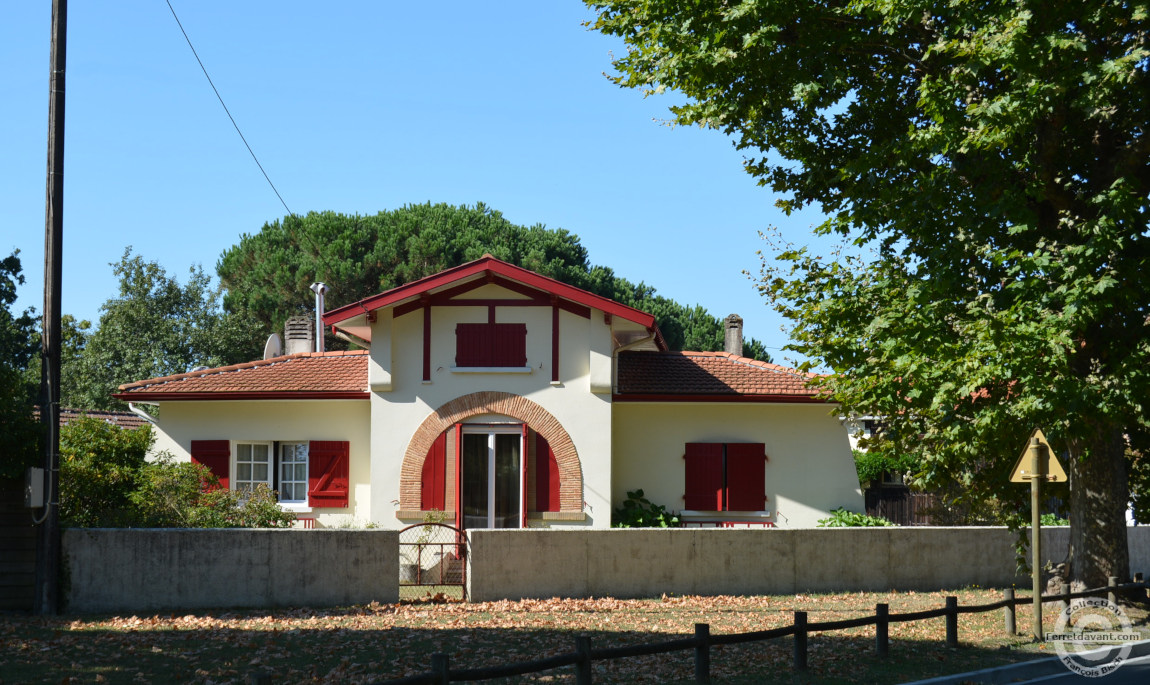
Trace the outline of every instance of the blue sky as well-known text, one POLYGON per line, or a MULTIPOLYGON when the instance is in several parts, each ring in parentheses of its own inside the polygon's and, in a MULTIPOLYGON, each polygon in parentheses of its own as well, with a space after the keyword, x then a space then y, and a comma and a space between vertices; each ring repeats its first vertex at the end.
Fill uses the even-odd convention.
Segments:
MULTIPOLYGON (((786 217, 774 207, 776 196, 742 171, 743 156, 718 132, 663 125, 676 95, 649 98, 613 85, 603 75, 623 46, 580 25, 592 14, 577 0, 424 3, 171 0, 182 22, 245 136, 293 213, 324 210, 366 214, 420 202, 485 203, 516 223, 567 229, 580 237, 593 262, 688 305, 700 304, 719 318, 735 311, 745 318, 746 333, 777 349, 786 342, 782 319, 768 308, 744 272, 758 273, 759 230, 775 224, 790 241, 806 243, 817 213, 786 217)), ((183 278, 193 263, 212 273, 222 251, 286 213, 228 121, 163 0, 119 0, 113 3, 72 2, 69 10, 66 109, 63 312, 97 321, 101 304, 117 292, 109 265, 128 247, 183 278)), ((0 18, 0 253, 19 249, 27 278, 16 307, 42 306, 50 1, 4 3, 0 18)))

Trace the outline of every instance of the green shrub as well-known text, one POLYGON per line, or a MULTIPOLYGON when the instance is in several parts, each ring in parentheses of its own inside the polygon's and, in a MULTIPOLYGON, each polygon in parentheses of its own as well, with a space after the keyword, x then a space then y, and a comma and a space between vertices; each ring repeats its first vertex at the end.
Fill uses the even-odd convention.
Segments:
POLYGON ((277 502, 276 493, 262 484, 253 491, 238 491, 221 488, 218 480, 204 465, 173 461, 172 455, 163 454, 155 461, 145 465, 141 471, 140 486, 132 495, 132 501, 136 505, 138 516, 136 526, 155 527, 225 528, 245 527, 250 528, 277 528, 290 527, 295 518, 294 513, 281 510, 277 502))
POLYGON ((1065 526, 1069 525, 1069 520, 1053 513, 1048 513, 1040 515, 1040 526, 1065 526))
POLYGON ((612 526, 618 528, 635 528, 648 527, 667 528, 680 526, 678 517, 667 511, 664 506, 654 504, 645 498, 643 489, 627 492, 627 498, 620 508, 616 508, 612 513, 612 526))
POLYGON ((831 517, 818 520, 817 527, 823 528, 838 527, 887 527, 897 525, 886 519, 848 511, 840 507, 830 511, 831 517))
POLYGON ((137 519, 131 493, 136 490, 141 469, 145 463, 145 456, 153 441, 151 430, 146 426, 134 430, 122 428, 98 419, 82 416, 60 428, 60 464, 59 487, 60 519, 64 525, 82 527, 120 527, 137 525, 137 519))

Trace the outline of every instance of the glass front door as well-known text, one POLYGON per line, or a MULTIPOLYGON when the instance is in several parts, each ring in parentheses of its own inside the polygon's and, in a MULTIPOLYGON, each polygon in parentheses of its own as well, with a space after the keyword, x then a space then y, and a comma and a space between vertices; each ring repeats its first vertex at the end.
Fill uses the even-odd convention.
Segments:
POLYGON ((489 426, 475 427, 465 426, 462 438, 460 461, 462 469, 461 478, 461 491, 462 523, 464 528, 519 528, 521 522, 523 498, 522 426, 496 427, 489 426))

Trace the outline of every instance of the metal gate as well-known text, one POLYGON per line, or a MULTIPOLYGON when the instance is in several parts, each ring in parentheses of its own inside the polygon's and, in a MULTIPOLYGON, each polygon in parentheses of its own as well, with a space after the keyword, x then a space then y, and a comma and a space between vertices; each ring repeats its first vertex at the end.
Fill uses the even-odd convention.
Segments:
POLYGON ((406 527, 399 532, 399 573, 400 599, 466 600, 467 548, 467 536, 462 530, 445 524, 427 522, 406 527))

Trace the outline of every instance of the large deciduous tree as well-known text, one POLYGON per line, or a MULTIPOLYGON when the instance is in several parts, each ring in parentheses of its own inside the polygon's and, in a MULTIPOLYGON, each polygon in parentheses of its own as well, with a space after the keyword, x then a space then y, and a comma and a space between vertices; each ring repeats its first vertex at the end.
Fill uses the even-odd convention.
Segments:
POLYGON ((186 284, 182 284, 157 263, 132 254, 129 247, 120 261, 111 265, 120 282, 118 295, 102 305, 98 329, 89 336, 83 336, 82 324, 71 329, 81 338, 82 350, 63 370, 64 402, 74 407, 92 409, 122 408, 122 404, 111 398, 118 385, 137 380, 187 372, 197 366, 216 366, 249 361, 260 357, 261 334, 255 324, 241 316, 225 314, 221 307, 221 293, 199 266, 191 268, 186 284))
POLYGON ((920 449, 926 478, 958 475, 973 485, 1002 480, 1032 428, 1040 426, 1069 459, 1072 575, 1090 586, 1104 585, 1107 575, 1129 576, 1123 511, 1129 499, 1123 436, 1146 431, 1145 404, 1150 395, 1148 214, 1150 142, 1147 115, 1150 20, 1146 3, 1085 3, 1066 0, 929 3, 906 0, 700 2, 665 0, 588 0, 598 13, 595 29, 624 39, 628 52, 615 61, 617 83, 651 93, 671 87, 688 98, 672 109, 676 122, 718 128, 749 154, 746 169, 781 195, 784 210, 816 205, 829 217, 817 230, 851 239, 857 258, 821 258, 803 249, 781 249, 779 262, 766 262, 761 288, 793 323, 794 348, 837 372, 826 382, 846 409, 883 413, 891 423, 887 436, 892 449, 920 449))
MULTIPOLYGON (((480 203, 472 207, 430 203, 406 206, 368 216, 350 216, 334 212, 314 212, 265 224, 259 233, 242 235, 239 243, 224 252, 216 268, 226 292, 226 308, 256 320, 269 332, 280 330, 288 316, 312 313, 313 302, 307 286, 318 279, 330 286, 325 304, 331 309, 478 258, 488 253, 500 259, 654 314, 669 345, 674 349, 717 350, 723 347, 722 322, 700 306, 688 307, 656 294, 655 288, 642 283, 636 285, 615 275, 611 269, 589 264, 588 254, 577 236, 563 229, 553 230, 540 225, 525 227, 510 222, 502 214, 480 203)), ((766 349, 757 340, 747 339, 744 354, 770 361, 766 349)))
POLYGON ((18 313, 11 311, 16 299, 16 288, 24 282, 18 251, 0 261, 0 478, 22 477, 25 467, 35 464, 39 454, 39 426, 33 415, 33 402, 37 383, 27 382, 24 372, 33 358, 36 349, 35 334, 35 321, 31 310, 18 313))

